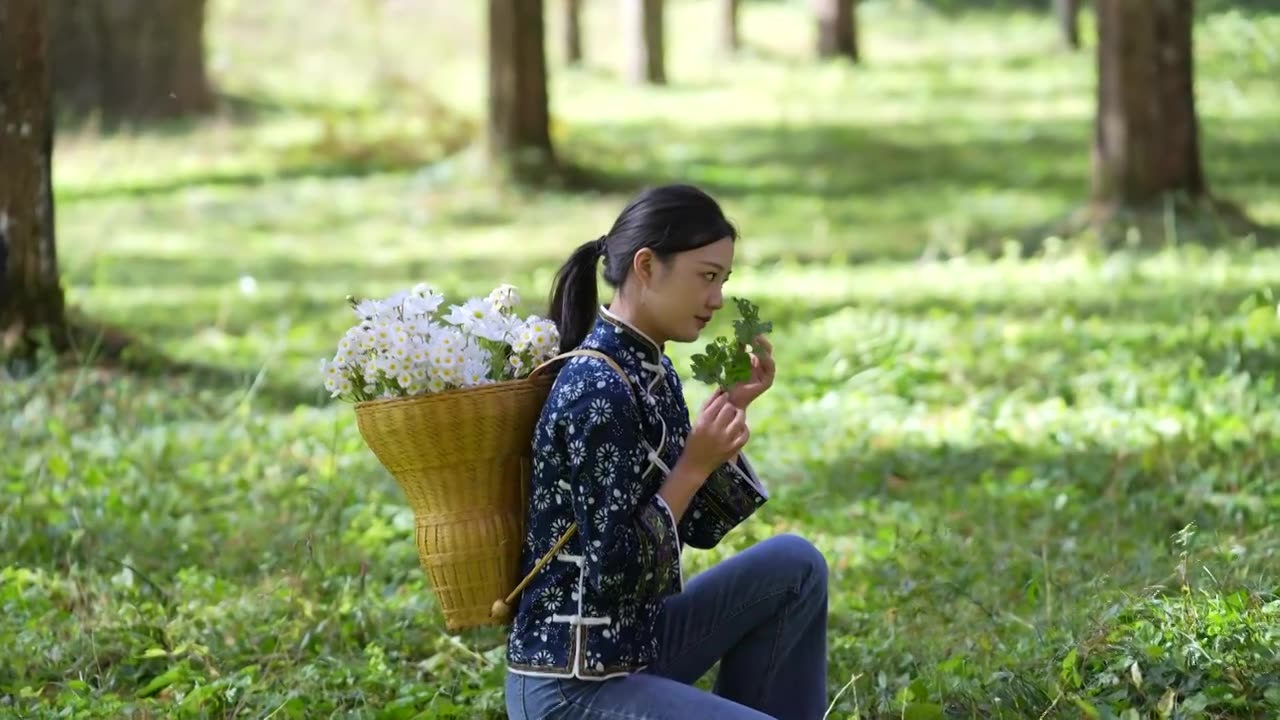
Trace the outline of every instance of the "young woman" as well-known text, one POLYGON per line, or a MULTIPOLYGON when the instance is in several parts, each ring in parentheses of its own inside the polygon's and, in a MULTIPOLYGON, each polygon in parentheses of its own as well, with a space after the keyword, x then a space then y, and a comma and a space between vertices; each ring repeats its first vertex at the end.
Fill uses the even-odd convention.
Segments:
POLYGON ((749 434, 745 412, 773 383, 775 367, 766 338, 754 342, 753 379, 710 398, 692 425, 679 378, 664 350, 667 342, 693 342, 723 304, 722 288, 731 271, 737 234, 713 199, 693 186, 677 185, 647 190, 626 206, 607 235, 579 247, 560 270, 551 299, 551 317, 560 328, 562 350, 593 349, 614 362, 591 356, 564 360, 535 431, 534 469, 521 566, 522 578, 545 556, 549 558, 522 593, 508 642, 507 708, 511 718, 821 719, 827 705, 826 664, 827 567, 824 557, 806 540, 786 534, 762 542, 685 582, 681 565, 682 547, 711 548, 766 501, 768 494, 743 453, 749 434), (617 290, 608 307, 597 305, 597 265, 603 259, 604 279, 617 290), (693 686, 716 662, 721 663, 713 695, 693 686))

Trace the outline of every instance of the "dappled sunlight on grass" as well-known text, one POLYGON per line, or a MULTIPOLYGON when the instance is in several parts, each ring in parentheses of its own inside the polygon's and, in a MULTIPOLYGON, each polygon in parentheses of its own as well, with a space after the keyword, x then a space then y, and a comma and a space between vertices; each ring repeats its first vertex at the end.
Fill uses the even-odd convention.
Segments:
MULTIPOLYGON (((1259 324, 1237 307, 1250 293, 1280 281, 1280 264, 1270 253, 1210 255, 1191 249, 1154 255, 824 267, 786 263, 742 268, 731 289, 761 303, 763 317, 774 319, 780 382, 753 413, 752 457, 772 491, 771 505, 715 551, 686 553, 686 575, 777 531, 802 533, 825 551, 832 569, 832 662, 835 675, 864 674, 858 697, 886 717, 897 689, 911 685, 981 716, 1009 689, 990 684, 992 673, 1011 673, 1026 693, 1019 702, 1044 711, 1063 655, 1080 653, 1081 688, 1100 681, 1086 669, 1105 648, 1088 645, 1106 613, 1142 605, 1152 586, 1175 582, 1181 561, 1169 538, 1193 522, 1205 540, 1196 560, 1224 587, 1256 587, 1279 546, 1270 533, 1280 416, 1273 389, 1280 325, 1259 324)), ((288 383, 317 390, 292 402, 321 403, 315 362, 349 321, 338 278, 311 281, 299 268, 294 285, 265 281, 250 293, 230 285, 87 289, 86 304, 154 333, 179 355, 268 369, 265 385, 200 386, 194 380, 88 376, 27 385, 11 442, 34 451, 20 472, 39 479, 0 529, 0 539, 34 566, 73 562, 83 568, 96 618, 123 602, 154 602, 158 593, 184 598, 188 609, 154 626, 175 644, 199 641, 211 616, 281 638, 291 663, 308 667, 314 693, 333 693, 323 662, 362 666, 362 649, 376 641, 407 673, 430 663, 414 683, 454 682, 472 708, 496 708, 502 644, 496 632, 468 634, 461 645, 445 644, 411 545, 409 515, 396 487, 361 444, 349 408, 293 406, 271 389, 288 383), (446 662, 466 656, 475 674, 449 670, 446 662), (118 560, 151 580, 125 580, 118 560), (164 542, 164 555, 138 551, 164 542), (149 520, 118 524, 124 514, 149 520)), ((241 640, 203 641, 200 658, 227 673, 278 652, 241 640)), ((125 687, 158 670, 87 665, 108 686, 125 687)), ((49 577, 25 586, 24 617, 40 617, 49 577)), ((484 288, 489 279, 471 277, 447 285, 450 294, 484 288)), ((677 367, 685 368, 697 344, 670 348, 677 367)), ((709 389, 687 380, 687 400, 697 408, 709 389)), ((293 676, 287 663, 269 660, 273 682, 293 676)), ((186 682, 214 680, 195 662, 186 682)), ((108 621, 102 642, 124 643, 108 621)), ((376 285, 396 288, 393 272, 376 285)))

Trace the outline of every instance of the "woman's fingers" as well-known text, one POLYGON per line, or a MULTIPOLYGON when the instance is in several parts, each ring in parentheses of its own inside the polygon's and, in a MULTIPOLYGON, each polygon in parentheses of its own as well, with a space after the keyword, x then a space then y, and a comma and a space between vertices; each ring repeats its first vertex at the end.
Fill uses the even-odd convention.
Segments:
POLYGON ((760 367, 768 373, 774 371, 776 367, 772 354, 773 348, 771 344, 765 336, 762 335, 757 338, 757 344, 764 351, 758 355, 760 363, 760 367))
POLYGON ((727 402, 728 394, 718 388, 713 395, 703 404, 703 413, 714 413, 727 402))

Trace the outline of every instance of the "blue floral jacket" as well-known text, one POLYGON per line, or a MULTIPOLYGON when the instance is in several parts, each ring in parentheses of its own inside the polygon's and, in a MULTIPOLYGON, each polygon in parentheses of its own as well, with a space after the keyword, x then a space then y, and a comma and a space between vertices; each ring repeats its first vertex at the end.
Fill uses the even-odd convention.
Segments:
POLYGON ((680 456, 691 428, 690 416, 675 369, 659 346, 603 307, 593 329, 580 346, 606 353, 629 374, 628 384, 604 360, 590 356, 565 359, 535 429, 533 473, 520 571, 522 579, 576 520, 578 529, 562 550, 538 573, 521 595, 508 640, 508 668, 521 674, 601 680, 643 669, 659 652, 656 624, 665 598, 683 590, 682 547, 711 548, 767 500, 767 493, 744 456, 715 470, 692 500, 679 524, 657 491, 680 456))

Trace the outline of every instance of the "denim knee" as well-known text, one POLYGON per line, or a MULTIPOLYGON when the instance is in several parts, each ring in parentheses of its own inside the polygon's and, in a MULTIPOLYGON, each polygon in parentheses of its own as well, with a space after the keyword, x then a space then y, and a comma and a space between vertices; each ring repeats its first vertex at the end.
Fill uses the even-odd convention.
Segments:
POLYGON ((799 535, 791 533, 785 533, 770 539, 775 547, 776 556, 785 567, 798 570, 801 581, 801 593, 826 595, 828 582, 828 565, 825 557, 817 547, 807 539, 799 535))

